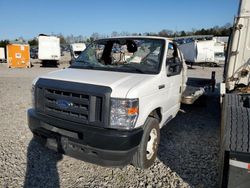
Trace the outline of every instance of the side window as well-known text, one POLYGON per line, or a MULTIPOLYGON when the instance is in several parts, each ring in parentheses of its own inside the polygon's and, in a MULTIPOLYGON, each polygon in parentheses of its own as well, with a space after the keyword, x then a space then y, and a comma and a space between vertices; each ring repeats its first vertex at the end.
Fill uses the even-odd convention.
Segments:
POLYGON ((176 44, 172 43, 169 43, 168 47, 166 63, 167 71, 167 76, 172 76, 180 74, 182 69, 182 62, 180 58, 179 52, 177 48, 176 44))

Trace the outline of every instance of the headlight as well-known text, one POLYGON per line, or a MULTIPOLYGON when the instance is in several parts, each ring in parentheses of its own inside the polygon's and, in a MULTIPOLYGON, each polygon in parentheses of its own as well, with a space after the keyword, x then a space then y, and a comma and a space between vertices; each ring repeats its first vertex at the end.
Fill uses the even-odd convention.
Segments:
POLYGON ((32 107, 35 108, 35 86, 36 85, 32 84, 31 92, 32 102, 32 107))
POLYGON ((134 128, 135 125, 139 114, 139 100, 137 99, 127 99, 111 98, 111 106, 110 123, 110 127, 113 128, 120 129, 124 129, 128 130, 134 128))

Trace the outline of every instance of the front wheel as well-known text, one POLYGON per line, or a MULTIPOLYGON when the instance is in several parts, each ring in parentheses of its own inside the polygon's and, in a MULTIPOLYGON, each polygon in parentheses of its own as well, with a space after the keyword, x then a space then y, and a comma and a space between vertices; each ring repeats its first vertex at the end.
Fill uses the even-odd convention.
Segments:
POLYGON ((159 140, 160 142, 160 137, 159 122, 156 118, 150 117, 148 117, 145 123, 144 130, 144 131, 141 142, 137 151, 133 157, 133 162, 132 160, 133 165, 140 168, 145 169, 151 166, 154 162, 157 155, 159 140))

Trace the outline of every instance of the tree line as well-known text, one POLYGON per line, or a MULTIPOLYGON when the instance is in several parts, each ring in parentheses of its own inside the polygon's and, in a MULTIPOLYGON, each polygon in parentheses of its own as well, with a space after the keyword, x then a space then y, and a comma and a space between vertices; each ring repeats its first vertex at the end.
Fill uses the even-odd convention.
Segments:
MULTIPOLYGON (((51 34, 60 38, 61 45, 62 44, 69 44, 77 42, 81 42, 90 43, 97 39, 102 38, 114 37, 119 36, 138 36, 142 35, 147 36, 151 36, 172 37, 170 38, 178 37, 196 35, 205 35, 224 36, 228 36, 230 35, 232 24, 228 23, 223 26, 215 26, 211 28, 206 29, 204 28, 198 30, 194 29, 191 30, 193 31, 187 31, 181 30, 183 31, 177 31, 166 29, 164 29, 158 32, 133 33, 122 31, 124 32, 120 32, 114 31, 109 35, 101 34, 97 32, 94 32, 90 37, 86 37, 82 35, 75 36, 73 35, 65 36, 61 33, 57 34, 51 34)), ((34 38, 27 41, 30 45, 31 46, 37 46, 38 44, 37 38, 34 38)), ((8 40, 1 40, 0 43, 0 47, 4 47, 11 42, 8 40)), ((20 37, 15 41, 26 41, 21 37, 20 37)))

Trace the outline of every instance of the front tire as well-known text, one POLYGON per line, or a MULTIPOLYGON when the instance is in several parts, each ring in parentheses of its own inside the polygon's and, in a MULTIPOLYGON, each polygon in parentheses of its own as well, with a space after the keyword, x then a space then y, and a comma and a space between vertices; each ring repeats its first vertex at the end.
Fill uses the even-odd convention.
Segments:
POLYGON ((148 117, 145 123, 144 127, 144 131, 141 142, 137 151, 134 155, 133 158, 132 163, 133 165, 142 169, 145 169, 150 167, 154 162, 157 155, 159 140, 160 142, 160 137, 159 122, 156 118, 150 117, 148 117))

